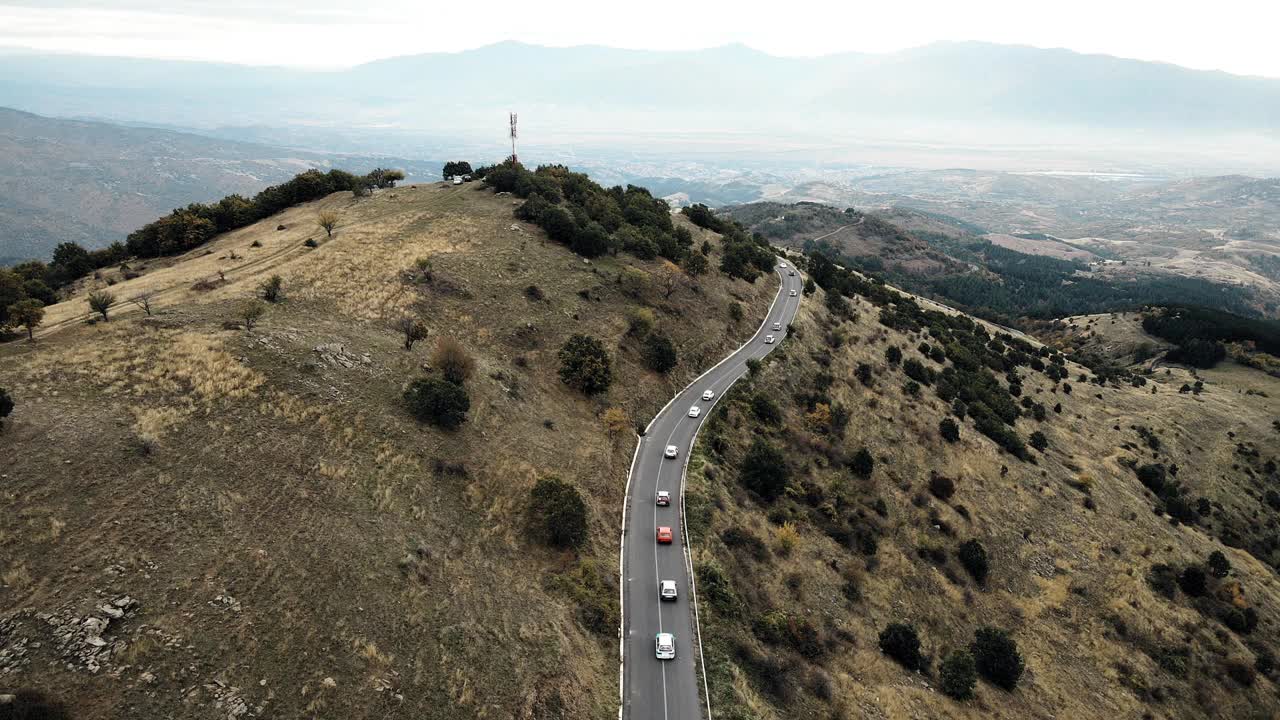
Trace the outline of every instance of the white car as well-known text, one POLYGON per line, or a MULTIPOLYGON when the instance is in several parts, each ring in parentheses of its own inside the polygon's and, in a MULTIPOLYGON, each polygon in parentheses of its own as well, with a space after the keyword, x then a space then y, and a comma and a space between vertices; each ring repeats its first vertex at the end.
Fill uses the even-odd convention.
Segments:
POLYGON ((788 267, 786 263, 787 262, 780 262, 779 265, 780 268, 785 269, 788 267))
POLYGON ((656 506, 666 507, 670 506, 670 495, 669 491, 660 491, 662 490, 656 492, 656 506))
POLYGON ((772 325, 772 329, 776 331, 780 331, 782 328, 782 323, 780 322, 774 322, 772 325))
POLYGON ((678 447, 674 445, 669 445, 665 447, 664 456, 667 458, 676 458, 678 454, 678 447))
POLYGON ((791 290, 789 294, 792 297, 796 297, 797 295, 797 291, 795 290, 791 290))
POLYGON ((463 184, 463 180, 461 176, 454 176, 452 182, 453 185, 459 185, 463 184))
POLYGON ((701 398, 705 401, 709 401, 713 399, 715 394, 712 390, 708 389, 703 392, 701 398))
POLYGON ((688 417, 693 418, 698 418, 700 415, 700 408, 697 406, 692 406, 688 412, 688 417))
POLYGON ((772 335, 767 335, 764 340, 764 344, 774 344, 776 338, 772 335))
POLYGON ((658 660, 673 660, 676 656, 674 635, 670 633, 657 633, 655 640, 655 655, 658 660))
POLYGON ((669 600, 673 601, 677 599, 677 591, 676 582, 673 580, 662 580, 660 583, 659 598, 664 601, 669 600))

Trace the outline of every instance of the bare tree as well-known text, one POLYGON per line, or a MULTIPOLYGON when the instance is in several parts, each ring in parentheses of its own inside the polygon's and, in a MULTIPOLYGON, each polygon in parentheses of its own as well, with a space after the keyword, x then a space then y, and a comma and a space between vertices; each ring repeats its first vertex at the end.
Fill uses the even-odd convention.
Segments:
POLYGON ((317 225, 326 231, 328 237, 332 238, 332 233, 338 222, 338 216, 335 212, 326 210, 319 212, 316 219, 317 225))
POLYGON ((129 302, 142 309, 147 316, 152 316, 152 300, 154 297, 154 292, 148 291, 139 294, 129 299, 129 302))
POLYGON ((395 324, 395 328, 404 335, 404 346, 406 351, 412 350, 414 343, 427 337, 428 333, 428 329, 424 323, 420 320, 406 316, 399 319, 395 324))

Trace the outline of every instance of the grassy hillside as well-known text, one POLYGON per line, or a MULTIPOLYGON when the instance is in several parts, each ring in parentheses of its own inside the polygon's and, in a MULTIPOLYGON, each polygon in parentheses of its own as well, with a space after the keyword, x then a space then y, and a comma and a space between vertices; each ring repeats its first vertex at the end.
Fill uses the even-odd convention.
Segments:
POLYGON ((924 241, 874 214, 861 212, 850 208, 842 211, 830 206, 811 202, 803 202, 792 205, 773 202, 757 202, 724 209, 724 214, 775 243, 797 249, 822 247, 837 255, 849 258, 870 270, 878 272, 888 270, 907 275, 924 277, 963 271, 964 267, 932 248, 924 241))
MULTIPOLYGON (((647 420, 674 391, 752 332, 776 289, 769 277, 749 285, 714 272, 694 279, 676 270, 669 298, 661 280, 674 266, 621 255, 585 260, 512 215, 518 201, 476 185, 410 185, 358 200, 342 192, 224 235, 182 257, 146 261, 137 278, 106 271, 47 312, 45 334, 0 348, 0 377, 17 402, 0 442, 1 492, 11 513, 0 529, 0 672, 3 684, 43 688, 67 701, 78 718, 228 717, 601 718, 617 712, 617 529, 633 437, 625 425, 647 420), (456 432, 417 423, 400 398, 408 381, 441 372, 432 351, 440 339, 455 340, 474 361, 467 419, 456 432), (577 486, 588 510, 588 543, 577 552, 551 549, 538 538, 528 509, 533 483, 554 475, 577 486), (613 357, 613 384, 590 398, 560 381, 558 351, 574 332, 598 337, 613 357), (632 318, 644 309, 674 344, 680 363, 665 376, 646 369, 632 318), (283 297, 248 331, 238 312, 272 274, 282 278, 283 297), (109 286, 119 301, 108 322, 87 323, 86 292, 109 286), (425 322, 430 334, 409 352, 392 324, 406 316, 425 322), (339 215, 332 240, 315 223, 322 209, 339 215), (152 317, 122 300, 154 292, 152 317), (622 410, 622 427, 605 428, 609 408, 622 410)), ((720 239, 677 218, 711 254, 718 263, 720 239)))
POLYGON ((703 599, 712 703, 718 718, 1068 718, 1270 718, 1280 712, 1274 666, 1280 596, 1280 501, 1276 451, 1280 444, 1280 382, 1234 363, 1196 373, 1176 365, 1098 385, 1089 369, 1069 361, 1058 366, 1056 351, 997 337, 991 328, 950 320, 864 284, 843 308, 820 291, 802 310, 784 346, 718 407, 690 460, 690 527, 703 599), (969 648, 983 625, 1007 631, 1025 667, 1011 691, 979 678, 972 699, 956 700, 944 693, 961 673, 946 657, 969 648), (1011 397, 1022 415, 1006 428, 1031 445, 1042 435, 1043 450, 1026 447, 1020 460, 979 430, 978 405, 1011 397), (996 383, 958 413, 949 381, 976 355, 996 383), (894 622, 911 625, 920 643, 917 673, 882 652, 881 636, 894 622), (781 453, 782 463, 755 448, 761 442, 781 453), (781 476, 785 490, 761 481, 781 476))

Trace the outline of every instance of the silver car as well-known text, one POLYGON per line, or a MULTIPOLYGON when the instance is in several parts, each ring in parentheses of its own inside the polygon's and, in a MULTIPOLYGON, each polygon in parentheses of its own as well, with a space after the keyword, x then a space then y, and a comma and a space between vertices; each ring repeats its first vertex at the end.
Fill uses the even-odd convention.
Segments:
POLYGON ((659 594, 660 600, 667 601, 673 601, 677 599, 677 589, 675 580, 661 580, 660 585, 659 594))
POLYGON ((658 660, 670 660, 675 659, 676 655, 675 644, 675 639, 673 634, 664 632, 656 634, 655 641, 655 655, 658 660))
POLYGON ((678 447, 674 445, 669 445, 665 447, 664 456, 667 458, 676 458, 678 454, 678 447))
POLYGON ((688 417, 693 418, 698 418, 700 415, 700 408, 697 406, 692 406, 688 412, 688 417))
POLYGON ((767 335, 764 339, 764 344, 774 344, 776 338, 772 335, 767 335))

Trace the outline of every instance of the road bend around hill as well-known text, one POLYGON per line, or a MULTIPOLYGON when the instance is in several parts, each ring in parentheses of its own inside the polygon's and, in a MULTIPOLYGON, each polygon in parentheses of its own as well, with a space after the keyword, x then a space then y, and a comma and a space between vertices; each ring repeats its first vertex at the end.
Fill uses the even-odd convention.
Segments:
POLYGON ((628 481, 621 549, 621 599, 623 608, 621 634, 621 715, 624 720, 696 720, 711 711, 701 699, 697 667, 702 661, 697 632, 697 603, 684 517, 683 489, 687 459, 698 429, 730 386, 747 371, 748 360, 762 358, 781 344, 803 298, 803 275, 777 267, 782 284, 766 318, 751 339, 676 395, 651 422, 637 448, 628 481), (656 634, 669 632, 675 636, 676 658, 661 661, 654 656, 656 634), (662 580, 675 580, 679 597, 674 601, 660 601, 659 586, 662 580), (656 543, 657 527, 670 527, 673 534, 671 545, 656 543), (657 491, 670 492, 671 506, 656 505, 657 491), (663 457, 668 445, 679 449, 675 459, 663 457), (699 418, 688 417, 692 406, 700 407, 699 418), (714 392, 712 400, 702 400, 704 391, 714 392))

